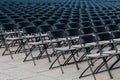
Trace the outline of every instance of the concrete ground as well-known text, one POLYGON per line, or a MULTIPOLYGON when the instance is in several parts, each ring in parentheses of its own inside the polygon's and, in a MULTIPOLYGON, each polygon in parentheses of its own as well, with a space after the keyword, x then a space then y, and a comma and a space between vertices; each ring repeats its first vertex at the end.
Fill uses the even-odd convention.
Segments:
MULTIPOLYGON (((15 54, 13 55, 14 59, 11 59, 9 55, 5 56, 1 56, 0 54, 0 80, 94 80, 92 76, 90 76, 82 78, 79 79, 80 73, 84 70, 86 66, 88 66, 87 62, 79 63, 80 70, 77 70, 75 65, 74 64, 63 67, 64 73, 64 74, 61 73, 60 68, 55 68, 51 70, 49 70, 49 68, 51 64, 51 63, 48 62, 47 58, 39 59, 41 60, 36 60, 36 66, 33 65, 32 61, 27 62, 23 62, 23 60, 25 56, 25 54, 21 54, 23 53, 19 54, 15 54)), ((102 73, 96 74, 97 80, 110 80, 109 76, 107 72, 107 71, 102 73)), ((116 69, 111 71, 114 78, 115 79, 120 80, 119 77, 120 79, 120 68, 116 69)), ((1 50, 0 48, 1 55, 4 49, 5 48, 3 48, 1 50)), ((56 57, 52 57, 52 62, 55 58, 56 57)), ((114 59, 112 60, 111 61, 111 62, 115 60, 114 59)), ((90 73, 90 71, 86 72, 89 73, 90 73)), ((34 52, 34 53, 35 54, 37 51, 34 52)), ((57 65, 57 64, 58 63, 54 64, 57 65)), ((63 60, 62 58, 61 60, 63 60)))

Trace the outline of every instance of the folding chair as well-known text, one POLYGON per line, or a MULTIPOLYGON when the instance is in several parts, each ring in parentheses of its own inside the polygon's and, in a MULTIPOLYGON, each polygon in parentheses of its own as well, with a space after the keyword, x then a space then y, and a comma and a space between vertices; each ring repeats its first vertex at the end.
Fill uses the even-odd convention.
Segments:
MULTIPOLYGON (((66 36, 64 31, 62 30, 59 30, 55 31, 49 32, 49 36, 52 44, 54 45, 53 42, 54 44, 53 39, 55 39, 57 41, 62 41, 60 42, 58 47, 53 46, 53 50, 55 51, 56 59, 54 60, 49 68, 49 69, 53 68, 53 64, 54 65, 56 61, 58 61, 60 68, 62 72, 63 73, 64 73, 62 67, 63 66, 60 62, 60 59, 59 59, 62 55, 64 59, 65 58, 64 53, 67 52, 71 52, 71 54, 75 54, 74 53, 75 48, 72 48, 69 44, 68 42, 68 46, 61 46, 59 45, 63 42, 65 42, 69 40, 65 37, 68 37, 66 36)), ((74 58, 75 63, 76 61, 76 59, 74 58)), ((78 66, 77 64, 76 66, 78 66)))
POLYGON ((80 49, 80 47, 78 47, 78 43, 79 43, 79 34, 80 34, 80 31, 77 29, 75 28, 68 29, 66 30, 66 34, 68 36, 68 42, 69 42, 69 44, 71 47, 76 48, 76 50, 74 51, 74 53, 71 54, 66 60, 64 63, 64 65, 67 65, 68 63, 72 58, 74 58, 77 69, 79 70, 79 68, 76 59, 75 59, 75 54, 77 54, 77 57, 79 57, 78 51, 80 49), (78 50, 77 49, 78 49, 78 50))
POLYGON ((116 52, 112 53, 111 54, 111 55, 116 56, 117 56, 117 60, 110 66, 110 70, 114 68, 114 67, 120 60, 120 51, 118 47, 117 47, 119 44, 120 39, 119 41, 120 35, 120 31, 112 31, 111 34, 113 35, 113 39, 114 43, 113 43, 115 47, 116 52))
MULTIPOLYGON (((113 78, 108 66, 107 61, 107 60, 110 55, 111 54, 108 54, 112 52, 106 51, 101 50, 101 47, 99 45, 101 42, 104 43, 102 42, 107 43, 111 43, 109 42, 112 38, 112 36, 108 33, 101 33, 97 34, 97 37, 96 37, 92 35, 88 36, 87 39, 89 39, 93 40, 96 44, 97 48, 98 46, 98 49, 100 49, 100 52, 99 53, 91 54, 86 55, 86 58, 88 58, 88 62, 87 60, 89 66, 85 69, 79 78, 82 77, 83 74, 90 68, 90 69, 95 80, 96 80, 95 73, 96 69, 100 69, 99 70, 101 69, 101 64, 103 67, 105 65, 106 68, 111 79, 112 78, 113 78), (104 60, 103 61, 94 71, 92 68, 92 66, 96 65, 94 63, 100 59, 104 60), (104 62, 104 65, 102 65, 103 64, 104 62)), ((84 38, 83 39, 81 38, 80 38, 82 42, 84 38)), ((83 48, 84 50, 84 45, 83 48)))
POLYGON ((3 24, 1 28, 2 29, 1 33, 2 31, 1 35, 2 39, 1 43, 2 42, 1 46, 4 45, 5 47, 5 49, 2 55, 2 56, 7 54, 5 54, 6 52, 7 50, 10 54, 12 59, 13 57, 12 58, 12 53, 9 48, 11 45, 12 47, 12 43, 8 44, 7 43, 7 38, 11 37, 15 37, 18 36, 19 32, 17 28, 17 27, 18 26, 13 23, 5 23, 7 24, 3 24))
MULTIPOLYGON (((43 34, 41 34, 46 32, 46 34, 48 30, 49 31, 52 29, 51 26, 47 25, 42 25, 37 28, 35 29, 38 31, 33 30, 35 31, 35 33, 39 33, 39 38, 41 39, 33 42, 29 42, 28 45, 32 45, 31 46, 30 50, 29 48, 30 52, 26 54, 29 54, 27 55, 26 56, 24 60, 25 62, 27 58, 30 54, 31 55, 34 65, 36 65, 34 60, 35 60, 33 56, 32 57, 32 52, 37 46, 39 48, 40 54, 39 53, 37 57, 36 58, 36 59, 40 59, 43 55, 45 52, 48 58, 48 61, 51 62, 50 57, 47 51, 47 49, 49 46, 50 41, 47 41, 42 38, 47 36, 48 35, 44 36, 46 35, 43 36, 43 34)), ((29 27, 29 32, 31 33, 30 29, 31 30, 33 29, 31 29, 29 27)))

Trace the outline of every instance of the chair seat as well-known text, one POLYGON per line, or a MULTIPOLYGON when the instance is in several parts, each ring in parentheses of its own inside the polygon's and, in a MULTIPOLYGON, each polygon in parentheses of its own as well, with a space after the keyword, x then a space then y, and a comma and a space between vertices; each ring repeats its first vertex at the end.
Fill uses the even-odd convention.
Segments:
POLYGON ((54 43, 63 41, 63 39, 58 39, 60 40, 53 39, 52 42, 54 43))
POLYGON ((99 44, 106 44, 111 43, 113 42, 107 41, 100 41, 99 44))
POLYGON ((42 37, 47 37, 48 35, 46 32, 45 34, 41 34, 42 37))
POLYGON ((57 40, 62 41, 66 41, 66 38, 60 38, 57 40))
POLYGON ((81 48, 81 45, 72 45, 73 48, 81 48))
POLYGON ((15 32, 6 32, 2 34, 12 34, 19 33, 23 33, 23 31, 15 31, 17 32, 13 31, 15 32))
POLYGON ((105 51, 104 53, 112 55, 115 55, 120 54, 120 51, 118 49, 117 53, 115 50, 111 50, 109 51, 105 51))
POLYGON ((41 37, 39 35, 33 36, 35 35, 30 35, 26 36, 16 37, 11 38, 7 38, 5 39, 11 41, 14 40, 26 39, 38 37, 41 37))
POLYGON ((91 42, 93 43, 89 43, 85 44, 85 47, 94 46, 96 45, 96 42, 91 42))
POLYGON ((16 40, 20 40, 25 38, 19 37, 15 37, 13 38, 6 38, 6 40, 11 41, 16 40))
POLYGON ((40 37, 40 35, 28 35, 26 36, 22 36, 22 37, 27 39, 32 38, 40 37))
MULTIPOLYGON (((96 46, 95 45, 97 44, 94 42, 92 43, 87 43, 84 47, 96 46)), ((79 43, 79 45, 72 45, 73 48, 82 48, 82 47, 79 43)))
POLYGON ((68 38, 68 40, 74 40, 79 39, 79 36, 75 36, 77 37, 68 38))
POLYGON ((33 42, 27 43, 30 45, 38 45, 49 44, 46 42, 38 41, 40 42, 33 42))
POLYGON ((71 47, 70 49, 68 46, 66 47, 55 48, 56 51, 69 51, 74 50, 76 49, 71 47))
POLYGON ((53 39, 50 41, 51 40, 47 40, 47 42, 57 43, 58 42, 65 41, 67 39, 65 38, 60 38, 58 39, 53 39))
POLYGON ((108 57, 109 55, 110 54, 106 54, 102 53, 103 54, 98 53, 96 54, 92 54, 86 55, 86 57, 91 58, 97 58, 108 57))
POLYGON ((114 41, 118 41, 119 43, 120 39, 119 37, 118 39, 114 39, 114 41))

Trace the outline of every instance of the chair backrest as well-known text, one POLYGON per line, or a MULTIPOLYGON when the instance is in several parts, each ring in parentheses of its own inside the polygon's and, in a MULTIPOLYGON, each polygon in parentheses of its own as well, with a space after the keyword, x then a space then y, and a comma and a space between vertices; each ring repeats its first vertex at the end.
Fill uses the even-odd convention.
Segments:
POLYGON ((119 30, 120 28, 115 24, 109 24, 111 25, 106 25, 107 29, 110 31, 119 30))
POLYGON ((25 21, 25 19, 21 18, 17 18, 13 20, 16 22, 14 23, 17 23, 25 21))
POLYGON ((94 29, 95 33, 104 32, 106 32, 107 31, 105 27, 94 27, 94 29))
POLYGON ((113 21, 109 19, 110 20, 103 20, 103 21, 105 25, 112 24, 113 22, 113 21))
POLYGON ((47 16, 43 16, 39 18, 43 21, 44 21, 48 19, 48 17, 47 16))
POLYGON ((19 27, 17 28, 21 29, 25 27, 33 26, 30 22, 25 21, 18 23, 19 25, 19 27))
POLYGON ((0 19, 0 23, 2 23, 2 24, 11 22, 11 20, 7 19, 0 19))
POLYGON ((9 17, 5 16, 0 16, 0 19, 7 19, 9 17))
POLYGON ((104 20, 108 20, 111 19, 107 16, 102 16, 101 18, 104 20))
POLYGON ((38 28, 36 27, 25 27, 24 29, 23 27, 23 32, 26 34, 32 34, 39 33, 40 32, 38 28))
POLYGON ((13 23, 7 23, 2 25, 2 30, 9 31, 15 31, 13 30, 17 29, 17 25, 16 25, 13 23))
POLYGON ((120 19, 114 19, 115 24, 120 24, 120 19))
POLYGON ((52 25, 56 23, 57 22, 53 19, 49 19, 45 22, 48 24, 52 25))
POLYGON ((67 24, 68 23, 68 19, 64 18, 59 19, 59 22, 62 23, 67 24))
POLYGON ((65 32, 66 31, 61 30, 58 30, 54 31, 50 31, 49 34, 49 38, 52 39, 57 39, 66 37, 65 32))
POLYGON ((67 36, 74 37, 75 36, 79 36, 80 35, 80 31, 79 30, 75 28, 70 28, 72 29, 67 29, 66 32, 67 36))
POLYGON ((53 30, 51 25, 46 24, 42 24, 44 25, 41 25, 38 27, 40 31, 40 32, 45 33, 46 33, 53 30))
POLYGON ((120 38, 120 31, 113 31, 112 34, 114 39, 120 38))
POLYGON ((27 20, 29 21, 33 21, 37 19, 38 18, 32 17, 28 17, 27 20))
POLYGON ((105 25, 99 20, 100 21, 94 21, 92 22, 94 27, 101 26, 105 25))
POLYGON ((58 16, 54 16, 54 15, 49 18, 56 20, 60 17, 58 16))
POLYGON ((91 27, 93 25, 88 21, 83 21, 85 22, 81 22, 81 26, 84 27, 91 27))
POLYGON ((87 27, 85 28, 81 28, 81 33, 85 34, 89 34, 94 33, 94 29, 91 27, 87 27))
POLYGON ((18 15, 12 15, 11 18, 13 19, 21 17, 18 15))
POLYGON ((113 39, 113 37, 111 33, 109 32, 100 32, 102 33, 98 33, 97 36, 97 40, 100 41, 111 41, 109 40, 113 39))
POLYGON ((36 20, 32 22, 35 26, 39 26, 43 24, 43 21, 41 20, 36 20))
POLYGON ((81 18, 81 21, 85 22, 89 22, 89 18, 87 17, 83 18, 81 18))
POLYGON ((80 35, 79 39, 80 37, 80 43, 83 44, 89 43, 96 42, 96 37, 91 34, 86 34, 88 35, 80 35))
POLYGON ((55 30, 63 30, 67 29, 67 28, 66 24, 62 23, 56 23, 54 26, 55 30))
POLYGON ((80 27, 79 23, 73 22, 71 22, 68 24, 70 28, 75 28, 79 29, 80 27))
POLYGON ((71 18, 70 21, 73 22, 79 23, 79 18, 71 18))

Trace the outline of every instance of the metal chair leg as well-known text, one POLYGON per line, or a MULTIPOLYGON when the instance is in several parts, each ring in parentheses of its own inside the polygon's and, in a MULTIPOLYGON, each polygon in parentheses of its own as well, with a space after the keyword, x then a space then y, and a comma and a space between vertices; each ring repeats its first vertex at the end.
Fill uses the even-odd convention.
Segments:
POLYGON ((62 74, 64 74, 64 72, 60 63, 59 58, 57 59, 59 60, 57 60, 59 64, 62 74))
POLYGON ((87 63, 88 61, 88 65, 90 65, 90 69, 92 73, 94 80, 96 80, 96 78, 93 70, 91 66, 93 65, 91 64, 90 63, 88 59, 87 63))
POLYGON ((113 77, 111 73, 107 63, 106 58, 103 58, 103 60, 105 63, 105 65, 107 69, 109 75, 112 80, 113 77))

